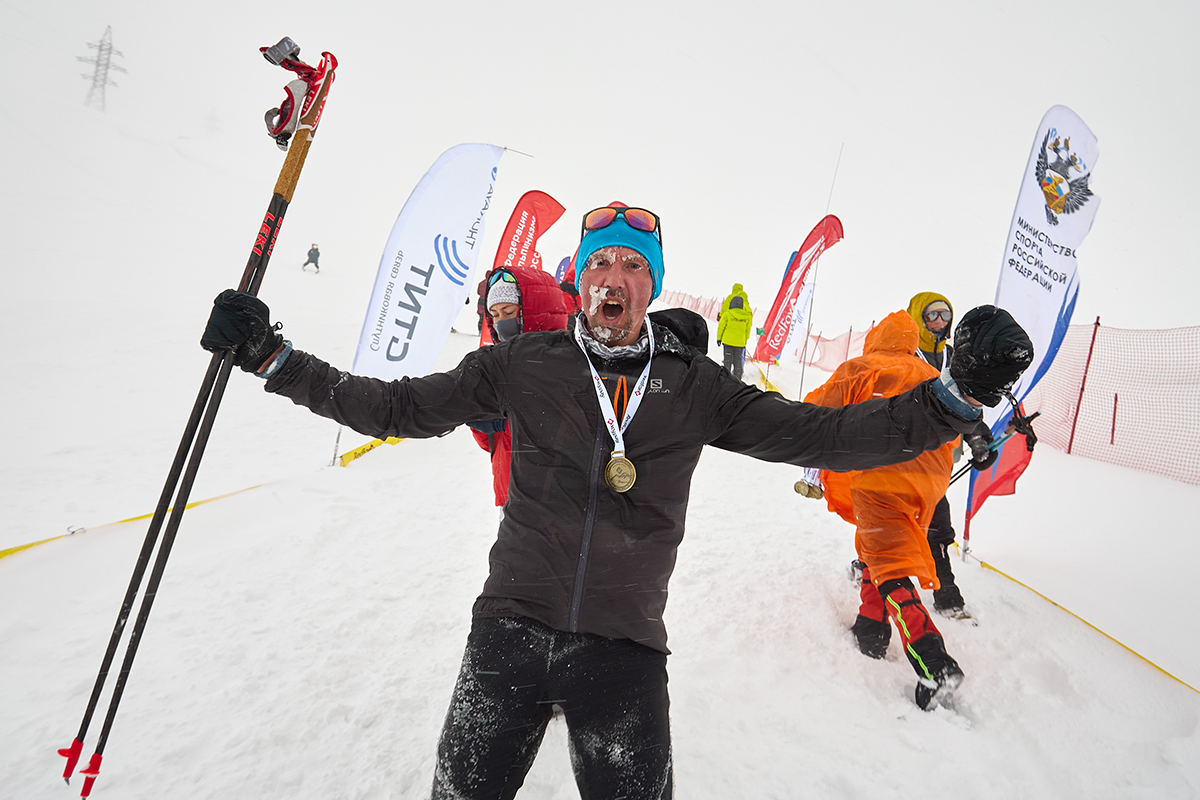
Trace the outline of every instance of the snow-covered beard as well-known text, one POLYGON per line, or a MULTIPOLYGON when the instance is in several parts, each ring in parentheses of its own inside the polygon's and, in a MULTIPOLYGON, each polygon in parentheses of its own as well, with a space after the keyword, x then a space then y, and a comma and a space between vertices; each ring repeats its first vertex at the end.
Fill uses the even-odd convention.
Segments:
POLYGON ((631 333, 633 321, 630 311, 630 297, 624 289, 613 289, 606 287, 589 287, 584 310, 590 333, 595 340, 603 344, 609 344, 623 339, 631 333), (610 325, 604 319, 600 309, 608 299, 619 301, 625 310, 623 317, 624 323, 619 326, 610 325))

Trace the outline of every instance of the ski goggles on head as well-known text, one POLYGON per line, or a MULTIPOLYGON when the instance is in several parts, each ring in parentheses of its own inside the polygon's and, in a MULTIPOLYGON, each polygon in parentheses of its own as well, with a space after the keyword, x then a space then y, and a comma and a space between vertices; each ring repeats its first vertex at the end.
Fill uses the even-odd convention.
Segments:
POLYGON ((511 283, 516 283, 517 281, 514 274, 504 269, 494 272, 488 279, 488 287, 492 286, 501 280, 511 283))
POLYGON ((655 214, 645 209, 635 208, 601 207, 588 212, 584 215, 582 224, 581 237, 589 231, 599 230, 608 227, 619 217, 623 217, 627 225, 633 229, 655 234, 661 244, 660 218, 655 214))
POLYGON ((952 321, 953 313, 951 309, 941 309, 924 312, 924 318, 927 323, 932 323, 936 321, 940 318, 944 321, 948 323, 952 321))

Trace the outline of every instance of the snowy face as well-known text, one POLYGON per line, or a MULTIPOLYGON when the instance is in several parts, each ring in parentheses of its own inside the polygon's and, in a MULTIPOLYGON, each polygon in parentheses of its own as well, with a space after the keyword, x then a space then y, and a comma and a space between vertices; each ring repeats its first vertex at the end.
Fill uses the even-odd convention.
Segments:
POLYGON ((653 290, 653 281, 648 262, 641 254, 629 247, 611 246, 598 250, 589 257, 580 280, 582 307, 590 333, 596 340, 609 346, 633 345, 638 340, 653 290))

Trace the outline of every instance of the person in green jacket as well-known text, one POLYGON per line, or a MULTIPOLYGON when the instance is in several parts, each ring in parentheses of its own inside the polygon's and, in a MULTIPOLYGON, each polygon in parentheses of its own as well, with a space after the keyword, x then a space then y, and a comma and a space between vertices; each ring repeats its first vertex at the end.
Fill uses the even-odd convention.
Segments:
POLYGON ((744 290, 743 285, 739 283, 734 283, 730 295, 727 296, 723 302, 721 310, 718 314, 718 320, 729 310, 730 302, 735 296, 740 296, 743 301, 743 307, 749 308, 748 296, 744 290))
POLYGON ((723 301, 722 310, 718 316, 717 342, 724 347, 724 359, 723 364, 738 380, 742 380, 745 347, 753 327, 752 312, 749 307, 748 298, 741 284, 734 283, 732 293, 723 301))

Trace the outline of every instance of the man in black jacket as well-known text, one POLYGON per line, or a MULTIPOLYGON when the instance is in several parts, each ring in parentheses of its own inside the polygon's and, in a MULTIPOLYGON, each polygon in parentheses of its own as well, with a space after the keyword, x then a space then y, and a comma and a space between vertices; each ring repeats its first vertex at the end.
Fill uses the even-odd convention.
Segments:
MULTIPOLYGON (((1014 382, 1028 362, 1014 348, 993 352, 994 336, 979 336, 964 365, 896 397, 833 409, 793 402, 745 385, 667 330, 646 320, 647 307, 662 290, 661 221, 651 212, 614 203, 587 213, 576 261, 582 311, 569 331, 533 332, 469 354, 450 372, 389 382, 350 375, 296 349, 271 328, 267 307, 251 295, 230 291, 218 296, 201 344, 209 350, 234 349, 234 364, 267 380, 264 388, 370 436, 433 437, 470 421, 506 417, 513 437, 510 489, 482 592, 474 605, 472 628, 438 749, 433 798, 513 797, 524 780, 555 707, 562 709, 568 728, 577 782, 585 797, 670 798, 672 787, 666 664, 667 638, 662 618, 687 507, 691 476, 705 444, 771 461, 845 471, 900 462, 973 429, 982 412, 972 395, 990 396, 1014 382)), ((1020 328, 1003 312, 988 316, 983 325, 1020 328)))

